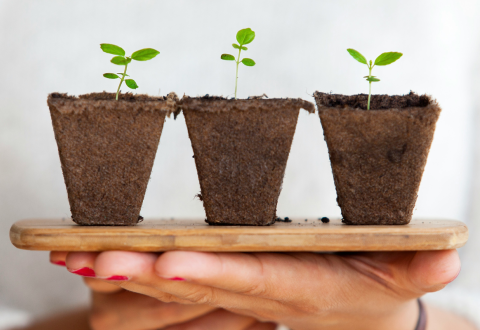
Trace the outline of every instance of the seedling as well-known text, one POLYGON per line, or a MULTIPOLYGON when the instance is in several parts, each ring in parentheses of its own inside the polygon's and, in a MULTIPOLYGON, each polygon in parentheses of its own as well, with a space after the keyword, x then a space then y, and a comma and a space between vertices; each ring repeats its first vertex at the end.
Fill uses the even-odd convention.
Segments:
POLYGON ((353 49, 346 49, 352 57, 359 62, 368 66, 369 70, 369 75, 364 77, 369 83, 369 94, 368 99, 367 110, 370 110, 371 90, 371 83, 381 81, 376 76, 372 76, 371 73, 372 70, 375 65, 380 66, 385 66, 390 64, 394 62, 400 58, 404 54, 397 52, 387 52, 383 53, 377 57, 373 65, 371 59, 368 64, 365 57, 357 51, 353 49))
POLYGON ((107 44, 103 43, 105 44, 100 44, 101 49, 105 52, 116 56, 111 59, 111 63, 122 66, 125 66, 124 72, 115 74, 116 73, 107 73, 103 74, 104 77, 110 79, 121 79, 117 90, 116 97, 116 101, 118 98, 121 86, 124 81, 127 86, 132 89, 137 89, 138 87, 137 83, 132 79, 124 79, 130 76, 126 74, 128 65, 132 59, 138 61, 146 61, 152 59, 157 56, 160 52, 156 50, 151 48, 147 48, 136 51, 130 56, 125 57, 125 51, 121 47, 111 44, 107 44))
POLYGON ((238 43, 232 44, 233 48, 238 49, 238 56, 236 59, 233 55, 227 54, 222 54, 221 57, 222 60, 235 61, 236 63, 236 68, 235 91, 235 99, 237 99, 237 92, 238 72, 238 68, 240 62, 247 66, 253 66, 256 64, 253 59, 248 58, 244 58, 240 61, 240 55, 242 50, 248 51, 248 47, 243 46, 250 43, 254 40, 255 36, 255 32, 250 29, 251 28, 247 28, 241 30, 237 32, 236 39, 238 43))

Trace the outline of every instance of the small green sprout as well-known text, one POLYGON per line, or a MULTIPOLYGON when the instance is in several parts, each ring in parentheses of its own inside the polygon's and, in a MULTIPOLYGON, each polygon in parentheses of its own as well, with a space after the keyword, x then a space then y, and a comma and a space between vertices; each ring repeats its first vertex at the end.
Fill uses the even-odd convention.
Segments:
POLYGON ((247 28, 241 30, 237 32, 236 38, 239 44, 232 44, 233 48, 239 49, 238 56, 236 59, 233 55, 227 54, 222 54, 221 57, 222 60, 236 61, 236 68, 235 91, 235 99, 237 99, 237 91, 238 71, 239 63, 241 62, 247 66, 253 66, 256 64, 253 59, 248 58, 244 58, 240 61, 240 54, 242 50, 248 51, 248 47, 243 46, 250 43, 254 40, 255 36, 255 32, 250 29, 251 28, 247 28))
POLYGON ((374 63, 370 60, 368 65, 366 58, 361 54, 357 51, 353 49, 346 49, 352 57, 359 62, 368 66, 369 70, 369 75, 364 77, 369 83, 369 94, 368 99, 367 110, 370 110, 371 90, 371 83, 380 81, 381 80, 371 75, 371 71, 375 65, 380 66, 385 66, 390 64, 394 62, 400 58, 404 54, 397 52, 387 52, 383 53, 377 57, 374 63))
POLYGON ((116 96, 116 100, 118 100, 118 97, 123 80, 127 86, 132 89, 137 89, 138 87, 137 83, 132 79, 125 79, 125 77, 130 77, 126 73, 128 65, 132 59, 138 61, 146 61, 152 59, 157 56, 160 52, 156 50, 151 48, 147 48, 136 51, 130 56, 128 57, 125 56, 125 51, 121 47, 111 44, 107 44, 103 43, 105 44, 100 44, 101 49, 106 53, 116 55, 116 56, 111 59, 111 63, 118 65, 125 66, 124 72, 115 74, 116 73, 107 73, 103 74, 104 77, 110 79, 121 79, 117 91, 116 96))

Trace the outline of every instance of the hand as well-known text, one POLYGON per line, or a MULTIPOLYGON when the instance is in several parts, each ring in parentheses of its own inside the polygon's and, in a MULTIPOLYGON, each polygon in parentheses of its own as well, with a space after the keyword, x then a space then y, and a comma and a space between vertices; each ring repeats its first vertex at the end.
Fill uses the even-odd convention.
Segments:
MULTIPOLYGON (((276 326, 270 323, 260 323, 253 318, 236 314, 207 305, 186 305, 175 303, 166 303, 151 297, 124 290, 120 286, 112 284, 107 281, 91 277, 84 277, 84 281, 92 291, 92 303, 89 320, 92 330, 144 330, 159 329, 178 330, 195 328, 196 329, 222 330, 226 329, 239 330, 273 330, 276 326)), ((66 252, 51 252, 50 257, 51 262, 58 265, 65 265, 66 252)))
POLYGON ((306 329, 413 330, 419 313, 415 299, 426 293, 439 290, 458 276, 460 268, 459 256, 455 250, 445 251, 333 254, 295 253, 211 253, 172 251, 161 254, 111 251, 100 253, 70 253, 66 260, 67 267, 71 270, 87 267, 94 270, 98 277, 123 276, 123 280, 114 282, 120 287, 164 301, 185 304, 205 305, 224 309, 260 320, 284 324, 295 330, 306 329))

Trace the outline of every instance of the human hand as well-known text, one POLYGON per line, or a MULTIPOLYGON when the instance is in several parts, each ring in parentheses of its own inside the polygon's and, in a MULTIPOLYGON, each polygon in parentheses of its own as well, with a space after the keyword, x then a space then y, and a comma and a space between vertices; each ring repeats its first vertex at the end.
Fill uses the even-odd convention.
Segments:
POLYGON ((445 251, 332 254, 296 253, 212 253, 173 251, 162 254, 112 251, 100 253, 69 253, 66 262, 69 269, 89 268, 94 270, 98 277, 123 276, 123 281, 116 281, 117 286, 164 301, 185 304, 205 305, 224 309, 260 320, 284 324, 295 330, 306 329, 413 330, 419 313, 415 299, 426 293, 439 290, 458 276, 460 268, 459 256, 455 250, 445 251))
MULTIPOLYGON (((235 314, 225 310, 202 304, 192 304, 166 303, 154 298, 122 289, 121 286, 111 283, 119 283, 122 281, 107 281, 94 277, 93 271, 83 270, 85 284, 92 290, 92 304, 89 318, 89 322, 92 330, 139 330, 162 329, 169 330, 198 329, 221 330, 227 329, 236 330, 273 330, 276 326, 271 323, 261 323, 251 317, 235 314)), ((67 256, 67 252, 51 252, 50 261, 55 264, 63 266, 67 256)), ((92 257, 97 254, 88 254, 92 257)))

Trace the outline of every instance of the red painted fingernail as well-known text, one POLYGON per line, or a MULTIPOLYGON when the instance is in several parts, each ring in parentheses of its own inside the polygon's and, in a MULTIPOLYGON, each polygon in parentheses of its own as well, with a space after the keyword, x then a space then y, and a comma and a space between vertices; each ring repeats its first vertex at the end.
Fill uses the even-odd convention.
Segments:
POLYGON ((81 276, 88 277, 96 277, 96 275, 93 269, 86 267, 75 270, 69 270, 70 272, 81 276))
POLYGON ((180 277, 171 277, 173 278, 169 278, 169 280, 176 281, 185 281, 185 279, 180 277))
POLYGON ((114 276, 111 276, 107 278, 106 279, 106 280, 115 281, 126 281, 130 279, 126 276, 116 275, 112 275, 114 276))
POLYGON ((65 261, 50 261, 52 264, 60 266, 66 266, 66 265, 65 261))

